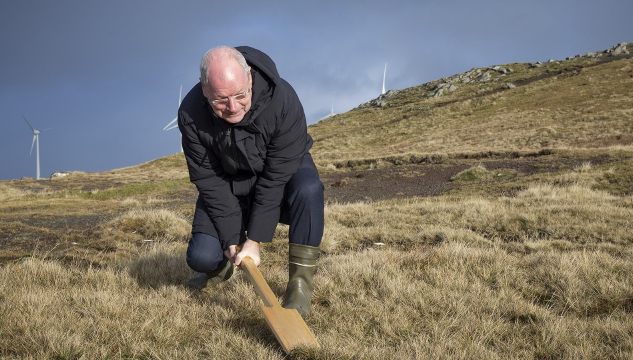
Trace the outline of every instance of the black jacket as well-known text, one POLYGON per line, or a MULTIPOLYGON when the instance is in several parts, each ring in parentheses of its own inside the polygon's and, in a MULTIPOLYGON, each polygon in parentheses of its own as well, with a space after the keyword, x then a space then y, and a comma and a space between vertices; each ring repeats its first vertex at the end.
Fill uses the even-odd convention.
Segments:
POLYGON ((178 125, 182 135, 182 146, 186 159, 191 182, 195 184, 200 194, 196 207, 192 232, 202 232, 217 237, 225 249, 244 240, 244 229, 249 238, 261 242, 271 242, 279 218, 285 185, 298 168, 312 145, 312 138, 308 135, 305 115, 299 99, 291 85, 281 78, 272 59, 262 52, 251 47, 237 47, 252 68, 253 83, 251 108, 240 123, 232 125, 215 115, 203 94, 200 82, 193 87, 182 101, 178 114, 178 125), (241 224, 244 219, 245 229, 241 224))

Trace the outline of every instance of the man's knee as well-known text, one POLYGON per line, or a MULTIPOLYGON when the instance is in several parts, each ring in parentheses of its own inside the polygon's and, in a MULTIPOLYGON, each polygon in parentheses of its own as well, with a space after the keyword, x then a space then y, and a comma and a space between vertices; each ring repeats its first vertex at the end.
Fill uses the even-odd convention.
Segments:
POLYGON ((192 253, 194 254, 188 254, 187 259, 187 263, 190 268, 197 272, 202 272, 206 273, 217 269, 222 261, 223 257, 214 256, 210 254, 192 253))
POLYGON ((218 240, 215 238, 205 234, 194 234, 189 243, 186 260, 189 267, 195 271, 200 272, 209 272, 218 268, 224 258, 223 252, 218 240))
MULTIPOLYGON (((318 200, 323 198, 324 187, 322 183, 319 179, 318 174, 312 174, 310 169, 305 169, 305 172, 306 173, 300 175, 297 180, 293 185, 291 189, 291 196, 300 199, 313 199, 318 200)), ((302 169, 300 172, 304 170, 302 169)))

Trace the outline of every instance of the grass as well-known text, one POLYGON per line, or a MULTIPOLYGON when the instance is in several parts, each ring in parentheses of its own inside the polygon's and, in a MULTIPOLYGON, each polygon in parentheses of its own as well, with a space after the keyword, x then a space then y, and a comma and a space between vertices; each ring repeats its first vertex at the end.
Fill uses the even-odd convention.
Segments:
MULTIPOLYGON (((451 178, 456 188, 439 196, 352 203, 331 203, 326 206, 326 224, 315 281, 312 314, 304 319, 321 344, 321 349, 299 349, 286 357, 259 312, 260 301, 242 272, 215 288, 191 293, 181 285, 194 273, 186 265, 185 254, 197 191, 187 180, 187 171, 181 153, 133 167, 101 173, 72 173, 64 178, 42 181, 0 181, 0 359, 82 359, 105 358, 180 359, 234 357, 274 359, 409 359, 413 358, 502 359, 627 359, 633 357, 633 183, 633 149, 630 141, 633 107, 631 99, 633 63, 628 58, 601 64, 589 58, 532 68, 525 64, 507 64, 515 71, 497 82, 459 85, 458 90, 436 99, 424 95, 440 81, 404 90, 389 100, 391 107, 355 109, 310 127, 315 142, 313 154, 322 173, 390 168, 399 176, 419 176, 397 166, 415 163, 465 163, 467 169, 451 178), (516 157, 533 158, 545 170, 528 175, 493 165, 493 161, 516 157), (521 85, 516 89, 495 91, 508 81, 521 85), (553 75, 531 82, 536 76, 553 75)), ((281 299, 287 279, 287 226, 279 225, 272 243, 263 245, 261 271, 275 294, 281 299)))
MULTIPOLYGON (((582 185, 554 185, 534 184, 514 197, 490 197, 449 195, 433 198, 396 199, 384 202, 329 205, 326 212, 326 229, 315 283, 313 314, 305 319, 322 345, 322 349, 299 351, 293 358, 421 358, 438 357, 467 358, 628 358, 633 351, 633 286, 630 282, 633 266, 632 237, 628 223, 633 213, 633 198, 614 195, 582 185)), ((182 237, 142 245, 131 254, 97 267, 82 263, 62 262, 47 254, 38 254, 32 259, 6 263, 0 270, 1 309, 0 346, 2 356, 26 358, 183 358, 229 356, 254 356, 258 358, 285 358, 257 310, 259 300, 242 273, 215 289, 200 293, 190 293, 180 285, 192 274, 183 260, 187 241, 182 237)), ((264 246, 262 272, 278 297, 285 289, 285 260, 287 227, 280 225, 273 243, 264 246)), ((145 237, 143 224, 163 217, 154 212, 132 211, 103 225, 124 232, 136 231, 145 237), (128 225, 144 218, 136 227, 128 225)), ((599 169, 583 167, 584 176, 601 177, 599 169)))

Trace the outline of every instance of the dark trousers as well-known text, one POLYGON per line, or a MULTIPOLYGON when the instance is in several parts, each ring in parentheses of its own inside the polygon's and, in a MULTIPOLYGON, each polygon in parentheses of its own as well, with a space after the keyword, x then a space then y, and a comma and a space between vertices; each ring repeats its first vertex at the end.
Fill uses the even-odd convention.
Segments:
MULTIPOLYGON (((281 211, 280 222, 289 225, 289 243, 319 247, 322 238, 324 225, 324 206, 323 185, 319 179, 317 171, 312 167, 302 167, 294 174, 286 185, 281 211)), ((220 241, 216 237, 202 233, 194 233, 188 244, 187 255, 187 264, 196 272, 209 272, 226 265, 227 259, 224 255, 220 241)))

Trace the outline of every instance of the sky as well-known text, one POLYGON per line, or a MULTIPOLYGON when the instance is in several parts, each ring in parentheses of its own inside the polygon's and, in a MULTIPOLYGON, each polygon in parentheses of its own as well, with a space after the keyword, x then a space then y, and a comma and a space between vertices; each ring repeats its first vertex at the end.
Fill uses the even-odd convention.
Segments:
POLYGON ((276 63, 279 72, 295 89, 304 107, 308 124, 313 124, 331 112, 342 113, 379 96, 382 88, 384 66, 387 62, 386 89, 402 89, 464 72, 473 68, 518 62, 546 61, 607 49, 621 42, 633 42, 633 0, 491 0, 275 1, 216 1, 120 0, 98 1, 64 0, 0 0, 0 180, 36 177, 36 148, 32 150, 33 132, 23 117, 36 129, 42 130, 39 137, 41 178, 47 178, 56 171, 100 172, 136 165, 181 151, 178 129, 162 131, 177 114, 180 86, 184 95, 198 82, 200 59, 207 50, 217 45, 252 46, 268 54, 276 63))

